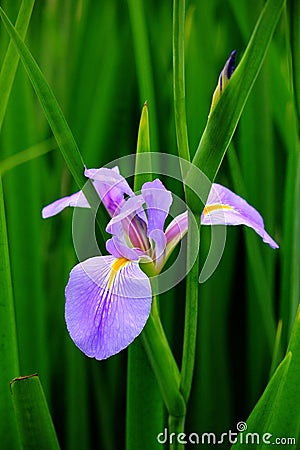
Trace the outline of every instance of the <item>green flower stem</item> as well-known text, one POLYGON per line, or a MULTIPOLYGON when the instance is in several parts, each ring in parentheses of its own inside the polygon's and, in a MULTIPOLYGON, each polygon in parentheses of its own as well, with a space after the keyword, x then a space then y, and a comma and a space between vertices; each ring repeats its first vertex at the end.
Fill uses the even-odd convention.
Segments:
POLYGON ((185 93, 185 76, 184 53, 184 42, 185 20, 185 0, 174 0, 173 7, 173 74, 174 104, 175 122, 177 142, 179 156, 185 160, 190 161, 190 156, 188 140, 188 136, 186 118, 185 93))
MULTIPOLYGON (((198 288, 199 266, 199 253, 196 260, 186 278, 186 298, 185 313, 184 336, 183 349, 182 364, 180 386, 180 390, 187 404, 189 399, 191 388, 195 363, 196 345, 197 332, 198 310, 198 288)), ((187 237, 187 264, 190 265, 188 259, 190 255, 189 249, 197 242, 197 236, 193 235, 198 231, 194 227, 190 227, 187 237)), ((194 216, 199 228, 200 226, 200 215, 194 216)))
POLYGON ((184 448, 184 444, 182 441, 185 439, 181 439, 180 433, 184 433, 185 417, 185 416, 180 417, 176 417, 169 415, 168 422, 170 445, 170 450, 183 450, 184 448))
MULTIPOLYGON (((185 20, 185 0, 174 0, 173 7, 173 72, 174 94, 175 123, 179 156, 189 161, 190 157, 188 139, 185 103, 185 87, 184 64, 184 42, 185 20)), ((197 328, 198 294, 198 257, 186 279, 186 303, 182 365, 180 388, 186 403, 189 399, 194 369, 197 328)), ((195 242, 192 230, 189 229, 187 247, 187 260, 190 256, 190 250, 195 242)), ((186 189, 186 199, 188 204, 190 204, 190 192, 186 189)))
POLYGON ((143 340, 144 346, 148 356, 150 363, 155 374, 169 415, 176 417, 183 417, 186 413, 186 408, 184 399, 179 390, 180 380, 180 375, 179 370, 166 338, 160 319, 157 307, 156 299, 154 296, 150 316, 141 336, 143 340))
MULTIPOLYGON (((179 156, 185 160, 190 161, 187 126, 185 100, 185 84, 184 43, 185 21, 185 0, 174 0, 173 7, 173 71, 174 103, 175 123, 178 151, 179 156)), ((190 395, 194 369, 196 344, 197 328, 198 296, 198 272, 199 260, 197 256, 197 259, 188 275, 186 279, 186 299, 182 363, 180 382, 180 390, 186 406, 190 395)), ((170 447, 175 450, 183 448, 184 444, 180 443, 177 438, 184 430, 185 416, 178 418, 169 413, 169 433, 175 433, 175 439, 171 442, 170 447)), ((187 264, 191 254, 190 250, 194 244, 194 233, 192 229, 188 232, 187 251, 187 264)), ((192 206, 193 197, 191 191, 185 188, 185 194, 188 205, 192 206)), ((199 211, 197 216, 200 218, 199 211)), ((194 204, 198 206, 198 202, 194 204)))

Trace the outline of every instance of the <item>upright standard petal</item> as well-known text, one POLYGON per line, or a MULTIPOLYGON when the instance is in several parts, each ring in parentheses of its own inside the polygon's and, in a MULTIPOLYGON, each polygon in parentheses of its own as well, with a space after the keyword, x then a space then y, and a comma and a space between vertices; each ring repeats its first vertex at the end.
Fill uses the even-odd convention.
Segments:
POLYGON ((140 268, 137 262, 129 261, 124 258, 115 258, 111 256, 101 256, 89 259, 75 266, 70 274, 69 282, 66 287, 66 304, 65 315, 68 331, 75 344, 88 356, 100 360, 105 359, 119 352, 130 344, 141 332, 146 323, 150 313, 152 298, 150 280, 140 268))
POLYGON ((45 218, 51 217, 58 214, 64 209, 69 206, 74 207, 89 208, 90 206, 84 195, 82 191, 79 191, 71 195, 61 198, 43 208, 42 213, 42 217, 45 218))
POLYGON ((124 194, 127 194, 129 197, 135 195, 124 177, 120 175, 118 167, 117 166, 111 169, 107 168, 93 169, 85 169, 84 175, 88 178, 94 180, 94 184, 97 191, 103 203, 112 217, 118 209, 122 204, 124 200, 124 194))
POLYGON ((145 200, 148 219, 148 235, 154 230, 164 230, 164 224, 169 212, 170 207, 172 203, 172 196, 171 192, 166 189, 163 184, 158 178, 153 181, 144 183, 141 190, 143 198, 145 200))
POLYGON ((273 240, 265 230, 263 220, 260 214, 242 198, 223 186, 213 183, 207 202, 201 217, 201 225, 216 225, 220 224, 229 225, 241 225, 243 224, 255 230, 257 234, 261 236, 264 242, 269 244, 273 248, 278 248, 278 244, 273 240))
POLYGON ((148 220, 147 235, 150 239, 152 239, 155 245, 155 261, 156 269, 160 271, 164 263, 166 251, 166 239, 164 233, 164 226, 167 215, 168 217, 169 210, 173 200, 171 192, 167 190, 159 179, 155 179, 154 181, 145 183, 142 187, 142 195, 145 200, 148 220))

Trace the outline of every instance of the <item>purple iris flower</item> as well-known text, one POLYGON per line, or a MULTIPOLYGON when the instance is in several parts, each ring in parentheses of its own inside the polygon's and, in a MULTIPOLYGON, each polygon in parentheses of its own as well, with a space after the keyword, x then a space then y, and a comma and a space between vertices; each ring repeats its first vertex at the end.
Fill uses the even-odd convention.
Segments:
MULTIPOLYGON (((66 298, 65 317, 69 333, 75 344, 88 356, 101 360, 112 356, 128 346, 142 331, 150 314, 152 298, 151 284, 148 276, 160 273, 166 261, 175 247, 188 230, 188 218, 187 211, 174 218, 165 229, 165 223, 172 201, 172 193, 167 190, 159 179, 144 183, 140 195, 135 195, 126 181, 119 173, 119 168, 85 169, 85 176, 93 181, 94 186, 111 217, 106 229, 112 236, 105 244, 109 255, 93 257, 76 265, 71 271, 70 276, 65 292, 66 298), (141 269, 140 264, 144 267, 145 271, 141 269)), ((221 185, 213 184, 201 218, 201 224, 206 225, 224 224, 231 225, 243 224, 253 228, 273 249, 279 246, 265 231, 263 220, 257 211, 240 197, 221 185)), ((89 206, 82 190, 72 195, 58 200, 44 208, 42 212, 43 218, 54 216, 68 206, 88 208, 89 206)))

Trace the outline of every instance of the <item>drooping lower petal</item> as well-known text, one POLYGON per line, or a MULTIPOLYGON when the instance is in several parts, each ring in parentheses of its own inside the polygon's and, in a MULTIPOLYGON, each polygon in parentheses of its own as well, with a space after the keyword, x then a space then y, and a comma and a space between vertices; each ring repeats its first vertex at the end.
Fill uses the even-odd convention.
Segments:
POLYGON ((82 191, 79 191, 69 196, 67 196, 57 200, 43 208, 42 213, 42 217, 45 218, 51 217, 58 214, 64 209, 69 206, 74 207, 89 208, 90 206, 84 195, 82 191))
POLYGON ((201 225, 216 225, 220 224, 227 225, 241 225, 243 224, 255 230, 257 234, 261 236, 264 242, 269 244, 273 248, 278 248, 278 244, 273 240, 265 230, 263 220, 260 214, 242 198, 223 186, 213 183, 207 202, 201 217, 201 225))
POLYGON ((152 299, 150 282, 148 278, 136 262, 130 261, 124 258, 117 259, 112 256, 99 256, 87 260, 75 266, 71 271, 69 281, 66 287, 66 306, 65 315, 68 331, 75 344, 89 357, 94 357, 99 360, 108 358, 126 348, 140 333, 145 325, 150 313, 152 299))

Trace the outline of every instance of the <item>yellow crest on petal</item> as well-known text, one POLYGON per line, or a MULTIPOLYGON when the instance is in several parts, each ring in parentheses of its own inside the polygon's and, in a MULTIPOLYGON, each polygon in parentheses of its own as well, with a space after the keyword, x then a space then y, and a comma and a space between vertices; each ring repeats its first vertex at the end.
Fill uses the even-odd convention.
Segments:
POLYGON ((109 291, 111 289, 113 282, 119 270, 125 266, 126 264, 130 262, 129 260, 123 257, 115 260, 112 265, 108 283, 107 287, 109 291))
POLYGON ((234 210, 234 208, 228 205, 220 204, 212 204, 214 205, 205 206, 203 212, 204 216, 205 216, 210 213, 214 211, 223 210, 234 210))

